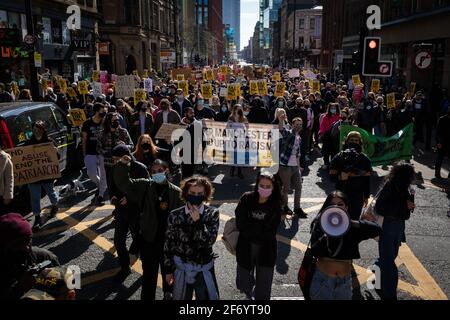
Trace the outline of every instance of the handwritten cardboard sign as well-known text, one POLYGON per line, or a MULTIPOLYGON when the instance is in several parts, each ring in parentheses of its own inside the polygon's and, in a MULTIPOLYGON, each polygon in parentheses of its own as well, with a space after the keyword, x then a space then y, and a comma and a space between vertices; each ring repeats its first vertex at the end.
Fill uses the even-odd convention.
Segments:
POLYGON ((15 148, 6 151, 11 155, 11 159, 13 164, 14 180, 14 184, 17 186, 24 185, 45 180, 60 178, 61 176, 59 165, 59 162, 56 149, 52 143, 46 143, 35 145, 15 148))
POLYGON ((185 127, 180 125, 175 124, 163 123, 156 136, 155 135, 155 139, 167 140, 171 140, 173 132, 178 129, 185 129, 185 127))

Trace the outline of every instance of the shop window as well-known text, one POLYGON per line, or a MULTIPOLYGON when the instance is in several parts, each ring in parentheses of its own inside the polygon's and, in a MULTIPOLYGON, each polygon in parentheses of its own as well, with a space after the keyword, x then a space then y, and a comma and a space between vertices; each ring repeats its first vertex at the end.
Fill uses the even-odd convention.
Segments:
POLYGON ((0 28, 8 28, 7 12, 3 10, 0 10, 0 28))
POLYGON ((61 25, 61 21, 59 20, 52 19, 51 21, 52 31, 52 35, 53 43, 63 44, 62 43, 62 36, 61 25))
POLYGON ((43 26, 43 30, 42 32, 43 36, 43 40, 44 44, 51 44, 52 42, 52 34, 51 19, 49 18, 43 17, 42 20, 43 26))
POLYGON ((9 28, 19 28, 21 27, 20 18, 20 13, 8 12, 8 24, 9 28))
POLYGON ((71 44, 70 31, 67 27, 67 23, 64 21, 62 21, 62 44, 65 45, 69 45, 71 44))

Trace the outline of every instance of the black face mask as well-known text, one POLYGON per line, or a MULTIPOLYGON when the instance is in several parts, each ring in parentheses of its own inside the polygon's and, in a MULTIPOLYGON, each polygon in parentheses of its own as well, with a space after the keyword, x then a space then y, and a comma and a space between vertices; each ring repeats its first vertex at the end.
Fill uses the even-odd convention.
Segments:
POLYGON ((113 129, 117 129, 119 126, 120 125, 118 121, 113 122, 111 124, 111 128, 113 129))
POLYGON ((346 149, 353 149, 359 153, 362 151, 362 146, 356 143, 350 143, 346 144, 345 150, 346 149))
POLYGON ((99 115, 102 119, 103 118, 105 117, 107 113, 105 112, 101 112, 103 113, 99 113, 99 115))
POLYGON ((146 107, 142 107, 141 110, 142 112, 146 112, 147 110, 147 108, 146 107))
POLYGON ((151 147, 149 143, 145 143, 141 145, 142 149, 145 151, 146 151, 150 150, 150 146, 151 147))

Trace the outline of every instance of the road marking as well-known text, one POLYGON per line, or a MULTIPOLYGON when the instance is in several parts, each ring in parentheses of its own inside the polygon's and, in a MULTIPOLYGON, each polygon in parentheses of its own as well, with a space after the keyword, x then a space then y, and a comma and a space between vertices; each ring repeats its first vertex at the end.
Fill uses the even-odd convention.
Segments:
POLYGON ((116 268, 102 272, 93 274, 82 278, 81 282, 81 286, 83 287, 98 282, 114 277, 121 269, 120 267, 116 268))
MULTIPOLYGON (((447 297, 440 287, 406 245, 402 245, 399 254, 399 259, 396 261, 397 265, 404 264, 416 280, 419 285, 413 285, 399 279, 398 289, 424 299, 434 299, 436 300, 447 299, 447 297)), ((68 209, 64 212, 58 213, 56 217, 69 225, 70 229, 74 229, 94 243, 105 251, 110 253, 116 257, 118 257, 113 244, 104 237, 89 229, 89 221, 81 222, 69 216, 68 214, 90 209, 94 211, 101 211, 112 210, 114 206, 93 207, 89 206, 84 208, 74 207, 68 209)), ((306 246, 298 241, 277 235, 277 240, 303 252, 306 252, 306 246)), ((353 265, 358 275, 358 279, 361 284, 367 282, 370 276, 366 269, 355 264, 353 265)), ((142 267, 141 263, 138 259, 134 265, 133 263, 132 269, 142 275, 142 267)), ((220 220, 227 221, 232 218, 231 216, 220 214, 220 220)), ((158 277, 158 286, 162 288, 162 283, 161 274, 158 277)), ((321 209, 315 206, 308 209, 312 212, 321 209)), ((218 240, 221 240, 221 235, 219 235, 218 240)), ((101 275, 106 277, 106 273, 101 275)), ((106 217, 99 220, 105 219, 106 217)))
POLYGON ((294 301, 305 300, 305 298, 303 297, 271 297, 270 301, 271 300, 276 301, 294 301))
MULTIPOLYGON (((56 233, 60 233, 68 230, 72 228, 70 226, 66 224, 65 226, 62 226, 49 229, 44 229, 32 235, 35 238, 41 237, 56 233)), ((107 217, 94 219, 93 220, 83 221, 80 222, 81 225, 90 226, 97 224, 101 222, 102 224, 112 219, 112 215, 107 217)))

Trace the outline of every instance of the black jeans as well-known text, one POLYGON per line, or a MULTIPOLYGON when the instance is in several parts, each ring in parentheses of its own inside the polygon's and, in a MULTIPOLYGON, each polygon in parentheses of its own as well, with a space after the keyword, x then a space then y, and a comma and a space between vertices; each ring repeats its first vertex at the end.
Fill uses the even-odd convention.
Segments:
POLYGON ((127 269, 130 267, 130 263, 129 252, 127 248, 126 242, 129 230, 131 234, 133 241, 138 241, 139 223, 137 211, 133 210, 128 207, 118 206, 120 207, 116 207, 115 222, 114 245, 116 249, 118 256, 120 265, 122 269, 127 269))
POLYGON ((443 148, 439 148, 441 149, 438 149, 436 161, 435 166, 435 171, 436 175, 440 175, 441 170, 443 161, 446 156, 450 158, 450 154, 449 150, 443 148))
POLYGON ((0 215, 8 214, 9 213, 13 212, 12 209, 12 200, 10 204, 6 205, 3 203, 4 199, 1 195, 0 198, 0 215))
POLYGON ((143 272, 143 280, 141 294, 141 300, 154 301, 156 291, 159 267, 161 267, 161 271, 163 282, 163 287, 164 297, 168 293, 170 294, 172 291, 172 287, 168 285, 165 279, 166 274, 164 266, 163 251, 164 244, 163 241, 158 241, 154 243, 143 242, 141 246, 141 256, 143 272))

